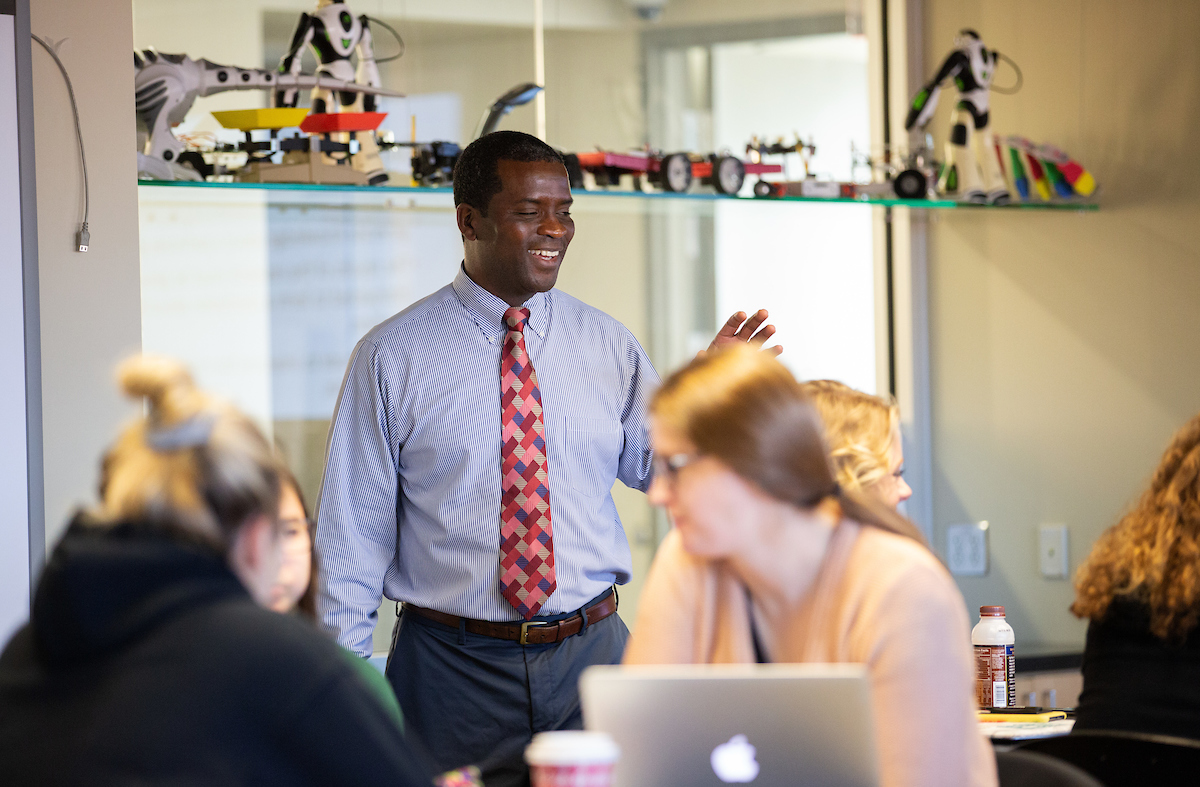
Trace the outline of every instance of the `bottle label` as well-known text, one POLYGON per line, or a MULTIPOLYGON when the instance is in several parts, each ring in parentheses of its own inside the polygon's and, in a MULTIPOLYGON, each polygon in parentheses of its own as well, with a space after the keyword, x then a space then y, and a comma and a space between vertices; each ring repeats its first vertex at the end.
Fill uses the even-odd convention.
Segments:
POLYGON ((999 645, 995 646, 975 645, 977 701, 981 707, 1014 707, 1016 703, 1015 668, 1015 657, 1012 645, 999 645))

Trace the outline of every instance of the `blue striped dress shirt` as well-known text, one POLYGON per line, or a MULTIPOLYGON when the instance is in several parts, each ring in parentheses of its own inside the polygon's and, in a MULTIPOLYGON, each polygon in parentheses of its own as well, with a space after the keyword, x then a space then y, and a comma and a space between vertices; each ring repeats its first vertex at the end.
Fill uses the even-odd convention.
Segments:
MULTIPOLYGON (((344 646, 368 656, 381 595, 459 616, 496 621, 518 621, 518 612, 500 595, 501 416, 499 368, 508 304, 476 285, 461 268, 454 282, 375 327, 357 344, 349 363, 331 427, 319 503, 316 542, 322 563, 321 617, 344 646)), ((627 583, 632 568, 629 546, 610 493, 615 479, 644 492, 650 482, 652 460, 645 407, 659 379, 640 344, 620 322, 560 291, 552 290, 530 298, 526 345, 542 393, 557 587, 540 612, 547 616, 577 609, 613 583, 627 583)))

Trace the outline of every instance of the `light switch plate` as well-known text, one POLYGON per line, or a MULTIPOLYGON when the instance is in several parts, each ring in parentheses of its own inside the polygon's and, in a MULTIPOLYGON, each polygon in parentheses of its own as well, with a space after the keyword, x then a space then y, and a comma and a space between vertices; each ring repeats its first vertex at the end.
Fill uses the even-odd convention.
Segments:
POLYGON ((1039 563, 1040 571, 1043 577, 1053 579, 1065 579, 1069 576, 1068 533, 1066 524, 1042 524, 1039 529, 1039 563))
POLYGON ((946 530, 946 553, 948 568, 954 576, 985 576, 988 571, 988 522, 949 525, 946 530))

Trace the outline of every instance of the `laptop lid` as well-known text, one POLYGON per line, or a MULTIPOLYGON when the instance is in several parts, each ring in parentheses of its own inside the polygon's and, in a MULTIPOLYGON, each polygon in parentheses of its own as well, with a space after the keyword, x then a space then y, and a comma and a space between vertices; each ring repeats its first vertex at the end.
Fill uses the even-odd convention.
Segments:
POLYGON ((866 667, 856 664, 772 664, 754 665, 594 666, 583 672, 580 684, 585 729, 609 733, 622 749, 614 776, 614 787, 724 787, 728 784, 762 787, 876 787, 879 783, 866 667))

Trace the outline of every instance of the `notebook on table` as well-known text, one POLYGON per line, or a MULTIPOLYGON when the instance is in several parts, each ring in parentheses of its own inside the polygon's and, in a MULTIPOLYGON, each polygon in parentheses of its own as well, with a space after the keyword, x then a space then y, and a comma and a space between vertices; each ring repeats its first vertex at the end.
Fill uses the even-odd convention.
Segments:
POLYGON ((611 734, 622 752, 614 776, 614 787, 722 787, 743 784, 759 787, 876 787, 879 782, 866 668, 855 664, 773 664, 769 665, 686 665, 621 667, 597 666, 584 671, 580 685, 585 728, 611 734))

